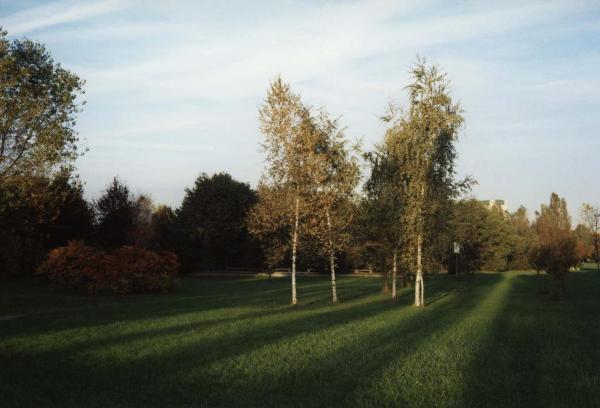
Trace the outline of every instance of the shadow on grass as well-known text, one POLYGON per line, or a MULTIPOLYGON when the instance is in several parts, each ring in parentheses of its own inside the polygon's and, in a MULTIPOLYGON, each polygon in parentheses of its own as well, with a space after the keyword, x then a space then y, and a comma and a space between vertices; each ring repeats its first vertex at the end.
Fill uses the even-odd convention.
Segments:
MULTIPOLYGON (((220 309, 234 309, 242 306, 247 307, 243 300, 251 304, 260 305, 260 301, 267 302, 272 299, 281 298, 287 287, 282 282, 255 280, 220 281, 214 280, 201 282, 197 279, 185 279, 179 293, 121 296, 88 296, 45 293, 32 295, 18 293, 7 293, 5 303, 10 303, 12 307, 3 309, 25 312, 27 317, 21 321, 11 322, 21 334, 32 335, 71 329, 75 327, 97 327, 118 322, 138 321, 144 319, 167 318, 187 313, 204 312, 220 309), (20 308, 20 304, 27 305, 20 308), (272 296, 277 293, 281 296, 272 296)), ((11 332, 10 328, 4 332, 11 332)), ((287 304, 282 302, 279 306, 287 304)))
MULTIPOLYGON (((424 311, 408 307, 413 295, 412 290, 402 290, 396 304, 380 295, 364 296, 366 283, 343 282, 347 299, 354 299, 335 306, 319 304, 329 288, 318 283, 309 291, 304 292, 309 305, 294 308, 289 307, 274 313, 269 310, 248 315, 246 319, 228 318, 213 321, 214 326, 196 326, 192 323, 151 330, 142 330, 125 335, 91 340, 77 344, 65 344, 47 353, 0 352, 7 369, 3 384, 5 401, 27 405, 45 404, 74 405, 211 405, 279 406, 296 400, 299 405, 337 405, 388 362, 410 352, 409 344, 427 339, 464 318, 497 283, 499 277, 491 275, 470 283, 475 289, 469 298, 460 295, 441 297, 444 293, 457 291, 463 284, 433 283, 428 286, 428 296, 440 299, 424 311)), ((262 304, 271 305, 272 297, 262 304)), ((272 296, 279 298, 278 292, 272 292, 272 296)), ((177 313, 172 311, 166 315, 173 316, 177 313)), ((210 303, 204 307, 215 307, 210 303)))
MULTIPOLYGON (((276 309, 289 305, 289 295, 290 291, 288 279, 211 279, 207 280, 193 279, 185 279, 180 292, 174 294, 134 295, 122 297, 68 295, 41 293, 30 294, 8 293, 4 301, 12 307, 2 307, 6 314, 25 314, 25 318, 10 322, 5 327, 4 334, 15 332, 21 335, 35 335, 86 327, 91 328, 146 319, 154 319, 175 317, 187 313, 205 313, 213 311, 235 313, 235 309, 251 307, 257 309, 265 308, 276 309), (69 307, 60 307, 66 303, 69 307)), ((330 283, 327 278, 312 278, 300 280, 299 287, 300 306, 329 304, 330 283)), ((342 303, 378 292, 377 284, 372 282, 357 284, 356 279, 341 277, 339 290, 342 303)))
MULTIPOLYGON (((351 332, 350 336, 355 341, 348 341, 331 348, 327 353, 315 356, 307 361, 300 370, 295 370, 274 383, 245 384, 240 394, 244 395, 254 387, 261 390, 261 398, 256 405, 282 406, 288 397, 296 401, 301 401, 308 406, 413 406, 396 394, 397 398, 376 400, 366 399, 362 391, 365 384, 371 381, 385 384, 386 380, 381 374, 390 363, 404 360, 417 349, 420 343, 425 343, 466 318, 491 291, 499 280, 499 276, 489 276, 469 283, 469 288, 463 283, 451 283, 452 290, 446 291, 437 290, 442 284, 432 282, 429 286, 430 297, 437 300, 424 309, 405 307, 404 313, 387 313, 371 330, 351 332), (472 296, 464 297, 464 292, 473 290, 472 296), (288 394, 279 392, 280 389, 288 390, 288 394)), ((408 290, 408 295, 412 301, 413 292, 408 290)))
POLYGON ((503 305, 485 334, 479 348, 474 353, 468 374, 462 406, 478 407, 482 406, 495 407, 517 406, 532 407, 598 406, 600 402, 600 353, 597 342, 600 338, 600 327, 598 316, 600 312, 600 285, 598 281, 598 274, 589 272, 574 272, 568 276, 568 298, 562 301, 552 301, 546 296, 538 294, 539 282, 544 277, 531 274, 512 275, 510 288, 503 305))
MULTIPOLYGON (((36 353, 37 358, 41 358, 45 355, 54 355, 62 353, 73 354, 95 348, 106 347, 139 340, 147 341, 166 336, 184 335, 188 333, 198 333, 231 323, 240 323, 245 321, 252 320, 256 322, 249 330, 254 330, 261 325, 261 321, 265 319, 283 321, 287 319, 291 321, 300 317, 299 312, 306 312, 316 315, 327 313, 329 309, 322 309, 323 305, 349 312, 346 304, 351 305, 352 300, 364 298, 373 292, 372 288, 352 282, 344 282, 342 286, 344 290, 346 303, 335 306, 330 305, 327 299, 329 288, 313 284, 304 293, 308 301, 295 307, 288 305, 267 308, 263 307, 248 313, 241 313, 231 310, 234 308, 225 309, 219 314, 227 317, 206 318, 207 312, 213 310, 214 304, 206 305, 193 304, 193 307, 175 308, 182 313, 177 315, 173 310, 167 316, 158 312, 158 316, 146 312, 143 319, 139 322, 143 329, 128 330, 126 334, 120 334, 119 328, 111 327, 103 332, 88 336, 81 336, 84 340, 72 339, 68 342, 50 347, 45 351, 36 353), (181 320, 187 323, 173 323, 181 320), (207 309, 199 310, 203 306, 207 309)), ((94 323, 74 327, 72 320, 65 320, 64 325, 71 323, 68 330, 85 328, 89 331, 102 326, 94 323)), ((34 327, 29 333, 18 332, 14 335, 19 338, 30 336, 40 328, 34 327)), ((126 319, 121 317, 116 323, 121 323, 134 320, 136 315, 128 314, 126 319)), ((268 298, 272 291, 265 291, 264 295, 268 298)), ((386 302, 383 297, 377 299, 386 302)), ((61 335, 58 330, 54 335, 61 335)))

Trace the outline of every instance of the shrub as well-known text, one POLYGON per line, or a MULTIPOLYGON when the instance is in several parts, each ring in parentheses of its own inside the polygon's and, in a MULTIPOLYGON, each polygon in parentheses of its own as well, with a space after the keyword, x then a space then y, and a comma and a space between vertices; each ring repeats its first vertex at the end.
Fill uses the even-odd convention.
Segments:
POLYGON ((126 246, 109 253, 104 252, 88 246, 79 241, 70 241, 67 246, 57 248, 51 251, 47 259, 38 267, 38 273, 47 276, 52 284, 62 288, 67 288, 94 293, 100 290, 109 290, 114 294, 119 294, 153 292, 164 292, 174 290, 176 283, 178 264, 176 256, 168 252, 155 253, 138 247, 126 246))
POLYGON ((110 279, 111 289, 113 293, 122 293, 163 292, 172 290, 175 288, 178 265, 177 256, 170 252, 153 252, 140 247, 130 246, 124 246, 112 252, 110 259, 110 279))
POLYGON ((535 225, 538 235, 538 248, 532 251, 532 265, 538 270, 543 269, 553 282, 552 298, 560 299, 566 294, 566 279, 570 268, 576 266, 579 260, 576 237, 571 228, 571 219, 567 212, 566 201, 552 192, 549 205, 542 205, 541 210, 536 217, 535 225))
POLYGON ((103 265, 103 258, 101 253, 93 248, 85 245, 82 241, 69 241, 67 246, 56 248, 49 252, 47 259, 38 267, 37 272, 39 274, 46 275, 52 283, 58 286, 73 289, 81 289, 92 292, 97 290, 98 275, 102 274, 101 269, 103 265))
POLYGON ((571 235, 565 234, 566 235, 557 237, 551 242, 539 245, 532 252, 532 266, 538 270, 545 270, 546 274, 551 278, 554 284, 551 291, 552 297, 558 299, 564 296, 566 292, 566 281, 567 275, 571 267, 576 266, 579 260, 577 254, 577 243, 575 238, 571 235))

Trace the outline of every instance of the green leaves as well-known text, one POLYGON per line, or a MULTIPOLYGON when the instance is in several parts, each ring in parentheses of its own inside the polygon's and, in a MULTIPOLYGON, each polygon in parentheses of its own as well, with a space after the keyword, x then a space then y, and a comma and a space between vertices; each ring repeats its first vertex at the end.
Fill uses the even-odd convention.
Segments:
POLYGON ((26 39, 10 41, 6 39, 6 31, 0 31, 0 181, 13 176, 25 176, 29 174, 45 174, 51 171, 58 165, 72 163, 80 154, 78 147, 79 136, 74 129, 76 116, 80 109, 76 99, 83 93, 82 87, 84 83, 78 76, 64 69, 53 60, 43 45, 26 39))
POLYGON ((444 230, 451 199, 468 191, 473 183, 471 179, 455 180, 455 163, 457 156, 455 146, 458 136, 458 132, 464 121, 459 104, 455 103, 449 93, 449 83, 445 74, 435 65, 427 65, 424 59, 419 58, 410 71, 412 80, 406 87, 410 101, 406 110, 390 103, 386 114, 381 119, 389 125, 382 141, 367 158, 371 163, 371 176, 365 186, 368 198, 377 204, 369 207, 379 213, 380 229, 385 240, 393 247, 407 249, 403 254, 409 265, 414 263, 415 250, 407 250, 418 241, 417 236, 424 235, 426 245, 434 232, 438 234, 444 230))

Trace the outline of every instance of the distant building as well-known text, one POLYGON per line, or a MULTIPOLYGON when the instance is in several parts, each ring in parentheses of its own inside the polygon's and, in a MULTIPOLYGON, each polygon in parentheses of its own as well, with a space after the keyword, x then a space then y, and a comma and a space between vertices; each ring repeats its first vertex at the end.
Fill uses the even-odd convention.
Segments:
POLYGON ((478 202, 488 209, 497 208, 501 210, 502 212, 506 212, 507 210, 506 200, 479 200, 478 202))

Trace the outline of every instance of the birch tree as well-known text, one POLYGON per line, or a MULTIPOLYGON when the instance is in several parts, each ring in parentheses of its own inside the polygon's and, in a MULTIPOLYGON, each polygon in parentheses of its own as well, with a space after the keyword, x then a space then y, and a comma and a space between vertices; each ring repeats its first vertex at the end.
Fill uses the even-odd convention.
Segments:
POLYGON ((306 218, 306 212, 317 185, 321 183, 323 163, 318 156, 318 146, 321 136, 311 116, 311 109, 302 103, 299 95, 292 92, 291 87, 278 77, 270 86, 265 100, 259 111, 260 128, 265 138, 261 146, 266 155, 267 166, 261 180, 262 190, 259 189, 259 207, 253 211, 251 229, 258 235, 265 234, 269 228, 282 228, 286 231, 291 251, 291 280, 292 304, 297 304, 296 276, 297 255, 301 229, 306 218), (276 223, 267 222, 269 217, 265 217, 265 207, 279 213, 270 213, 276 223), (263 194, 268 192, 277 196, 268 198, 263 194))
POLYGON ((589 230, 591 234, 592 241, 592 245, 594 249, 594 253, 596 260, 597 268, 600 272, 600 209, 588 203, 584 203, 581 207, 580 211, 580 215, 581 221, 589 230))
POLYGON ((445 74, 440 71, 436 65, 428 66, 424 59, 418 59, 410 72, 412 80, 407 88, 409 95, 409 106, 406 112, 393 108, 383 119, 391 125, 385 134, 393 152, 393 156, 398 162, 399 171, 397 175, 404 189, 405 202, 401 222, 404 228, 405 244, 414 249, 415 281, 415 296, 414 305, 418 307, 424 306, 425 293, 423 275, 424 248, 428 240, 432 238, 432 227, 436 218, 449 203, 450 199, 469 186, 470 180, 459 182, 455 181, 455 162, 457 155, 455 147, 459 130, 463 123, 460 106, 453 101, 449 93, 449 83, 445 74))
POLYGON ((351 154, 359 149, 355 145, 353 150, 349 149, 343 130, 339 128, 338 119, 333 119, 323 110, 313 119, 321 136, 315 157, 322 162, 319 170, 323 173, 317 179, 316 192, 313 196, 312 204, 314 209, 312 213, 316 223, 315 230, 319 236, 329 260, 332 290, 332 303, 338 302, 336 283, 336 262, 335 255, 348 241, 348 237, 344 232, 351 221, 356 207, 354 202, 354 193, 360 177, 360 172, 356 155, 351 154), (325 229, 318 227, 324 225, 325 229))

